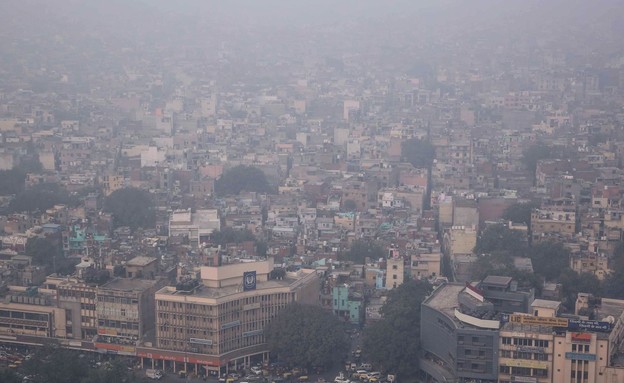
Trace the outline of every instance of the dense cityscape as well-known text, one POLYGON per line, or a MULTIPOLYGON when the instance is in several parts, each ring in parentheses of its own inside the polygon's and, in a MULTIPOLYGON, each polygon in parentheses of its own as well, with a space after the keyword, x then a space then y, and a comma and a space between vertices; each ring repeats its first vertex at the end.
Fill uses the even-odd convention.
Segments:
POLYGON ((417 382, 624 383, 624 42, 624 3, 616 1, 413 1, 245 0, 217 1, 111 0, 106 2, 10 0, 0 4, 0 382, 65 382, 210 381, 228 383, 406 383, 417 382))

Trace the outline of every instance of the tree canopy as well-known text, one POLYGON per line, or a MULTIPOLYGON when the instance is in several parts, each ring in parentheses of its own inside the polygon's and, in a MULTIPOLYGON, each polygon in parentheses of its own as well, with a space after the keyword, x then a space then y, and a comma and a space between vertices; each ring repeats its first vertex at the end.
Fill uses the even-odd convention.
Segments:
POLYGON ((344 259, 349 260, 357 264, 364 264, 368 256, 372 260, 377 260, 386 256, 386 252, 383 246, 377 242, 362 240, 355 240, 352 244, 350 249, 344 253, 344 259))
POLYGON ((531 214, 532 210, 540 205, 530 202, 527 203, 517 203, 510 206, 504 211, 503 216, 503 220, 510 221, 516 223, 523 223, 530 226, 531 214))
POLYGON ((251 166, 239 165, 225 171, 222 175, 215 183, 215 191, 218 196, 237 195, 243 191, 265 193, 273 193, 274 189, 270 185, 264 173, 258 168, 251 166))
POLYGON ((535 173, 537 164, 540 160, 545 159, 552 158, 553 154, 551 147, 541 142, 537 142, 527 147, 523 151, 522 162, 529 171, 534 175, 535 173))
POLYGON ((10 170, 0 170, 0 195, 14 195, 18 194, 24 190, 25 184, 26 172, 18 168, 14 168, 10 170))
POLYGON ((278 356, 279 360, 291 365, 311 368, 316 366, 329 367, 343 359, 349 347, 349 340, 345 332, 344 324, 337 317, 317 306, 307 305, 296 303, 291 303, 278 313, 265 327, 264 334, 270 351, 278 356))
POLYGON ((35 237, 33 238, 29 238, 26 244, 25 254, 33 257, 33 264, 45 267, 50 272, 58 273, 62 275, 68 275, 73 274, 78 260, 64 257, 62 246, 60 239, 35 237))
POLYGON ((414 138, 402 142, 401 149, 401 156, 404 161, 411 163, 414 167, 421 168, 430 168, 435 157, 435 148, 429 142, 414 138))
POLYGON ((569 250, 564 247, 561 243, 555 242, 544 242, 531 247, 529 254, 529 256, 532 261, 533 269, 547 280, 552 281, 556 280, 560 275, 563 270, 569 267, 571 254, 569 250))
POLYGON ((128 226, 133 231, 140 227, 145 228, 153 227, 155 222, 155 213, 152 200, 149 192, 141 189, 130 187, 126 187, 113 192, 104 200, 104 211, 112 214, 114 227, 128 226))
POLYGON ((38 184, 19 192, 9 206, 9 212, 33 212, 37 211, 42 212, 52 207, 57 204, 70 204, 72 200, 68 192, 58 184, 54 183, 44 183, 42 184, 38 184))
POLYGON ((525 234, 521 231, 510 229, 506 226, 501 224, 489 225, 482 233, 477 240, 477 241, 474 251, 478 254, 486 254, 496 252, 505 252, 512 256, 522 256, 526 254, 527 248, 527 239, 525 234))
POLYGON ((127 383, 132 383, 141 381, 119 360, 115 360, 99 369, 90 368, 87 358, 77 358, 76 352, 64 349, 54 348, 48 346, 37 350, 33 358, 24 362, 23 367, 24 371, 31 376, 34 383, 64 383, 69 382, 92 383, 122 382, 127 383))
POLYGON ((365 329, 363 336, 363 352, 373 364, 380 366, 380 370, 397 374, 403 377, 415 376, 418 371, 418 360, 420 349, 420 319, 421 303, 431 291, 431 286, 426 282, 409 279, 398 287, 390 291, 388 298, 381 310, 383 318, 365 329))
POLYGON ((247 241, 255 241, 255 236, 251 231, 247 229, 239 230, 229 227, 223 227, 220 231, 216 231, 212 233, 211 238, 212 242, 218 245, 224 246, 231 243, 239 243, 247 241))

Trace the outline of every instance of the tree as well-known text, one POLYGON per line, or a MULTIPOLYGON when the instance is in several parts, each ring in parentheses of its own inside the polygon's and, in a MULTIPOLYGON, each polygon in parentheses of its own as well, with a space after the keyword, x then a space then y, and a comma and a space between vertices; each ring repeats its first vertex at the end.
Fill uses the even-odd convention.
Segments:
POLYGON ((231 243, 239 243, 247 241, 255 241, 255 236, 250 230, 246 229, 240 230, 234 229, 230 227, 225 227, 218 231, 212 232, 211 239, 214 244, 224 246, 231 243))
POLYGON ((54 183, 45 183, 41 184, 38 184, 22 191, 16 195, 15 199, 9 204, 9 212, 42 212, 52 207, 57 204, 67 204, 71 203, 71 199, 67 191, 58 184, 54 183))
POLYGON ((579 292, 589 293, 595 296, 602 296, 602 287, 599 280, 594 274, 588 273, 579 274, 571 269, 567 268, 564 269, 559 277, 559 282, 562 286, 562 293, 563 297, 562 302, 563 306, 567 308, 569 312, 574 312, 576 299, 579 292))
POLYGON ((76 260, 65 258, 60 240, 56 240, 51 237, 34 237, 28 239, 25 249, 25 254, 31 256, 33 260, 33 264, 46 267, 49 271, 65 275, 72 274, 75 268, 76 260))
POLYGON ((506 225, 498 224, 488 226, 482 233, 477 240, 477 241, 474 251, 478 254, 485 254, 495 252, 505 252, 512 256, 522 256, 526 254, 527 248, 527 238, 521 231, 509 229, 506 225))
POLYGON ((264 173, 258 168, 251 166, 239 165, 225 171, 219 179, 215 183, 215 191, 218 196, 239 195, 242 191, 264 193, 274 193, 274 189, 270 185, 264 173))
POLYGON ((357 211, 357 205, 355 201, 351 199, 348 199, 344 201, 343 206, 343 210, 347 212, 352 212, 357 211))
POLYGON ((10 170, 4 170, 0 171, 0 195, 15 195, 20 193, 24 190, 26 174, 22 169, 14 168, 10 170))
POLYGON ((532 175, 535 175, 536 167, 538 162, 543 159, 553 158, 553 148, 541 142, 538 142, 524 149, 523 152, 522 161, 526 168, 530 171, 532 175))
POLYGON ((529 256, 532 261, 533 268, 535 272, 543 276, 546 280, 551 281, 556 280, 565 268, 569 267, 570 258, 571 254, 569 250, 564 247, 561 243, 555 242, 546 242, 533 246, 530 251, 529 256))
POLYGON ((435 148, 429 142, 414 138, 402 142, 401 147, 401 156, 404 161, 411 163, 414 167, 421 168, 430 168, 435 157, 435 148))
POLYGON ((28 375, 32 375, 33 383, 64 383, 69 382, 92 383, 120 382, 127 383, 133 383, 139 381, 124 365, 120 360, 114 360, 104 368, 98 369, 91 369, 85 358, 77 358, 75 352, 70 350, 59 348, 56 346, 46 346, 42 348, 37 349, 33 358, 24 362, 23 366, 24 370, 28 375))
POLYGON ((421 303, 431 291, 431 286, 426 282, 409 279, 398 287, 390 291, 387 301, 381 309, 382 319, 364 330, 363 351, 372 363, 379 366, 382 371, 395 373, 402 377, 406 378, 415 376, 419 367, 417 362, 420 351, 420 319, 421 303))
POLYGON ((330 313, 317 306, 307 305, 296 303, 291 303, 280 311, 266 326, 264 332, 266 341, 272 353, 276 354, 281 361, 293 366, 301 366, 309 369, 313 367, 330 367, 336 362, 343 360, 349 346, 349 340, 344 330, 344 324, 337 318, 330 313))
POLYGON ((127 187, 112 192, 104 201, 104 211, 112 214, 113 218, 113 225, 116 227, 128 226, 133 231, 140 227, 144 228, 153 227, 155 222, 155 213, 152 200, 149 192, 137 188, 127 187))
POLYGON ((23 379, 18 376, 16 372, 9 370, 0 370, 0 382, 7 383, 22 383, 23 379))
POLYGON ((364 264, 367 257, 373 260, 377 260, 386 256, 386 252, 382 246, 378 243, 372 241, 360 240, 355 240, 352 244, 350 249, 344 254, 344 258, 348 260, 352 261, 357 264, 364 264))
POLYGON ((529 202, 527 203, 517 203, 510 206, 503 212, 502 218, 507 221, 510 221, 516 223, 523 223, 530 226, 531 214, 532 210, 540 206, 535 203, 529 202))

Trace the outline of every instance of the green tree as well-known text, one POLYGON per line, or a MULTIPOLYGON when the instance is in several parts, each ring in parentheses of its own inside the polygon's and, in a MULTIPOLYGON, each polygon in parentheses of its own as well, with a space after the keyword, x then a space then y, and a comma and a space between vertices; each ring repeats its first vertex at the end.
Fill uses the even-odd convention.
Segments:
POLYGON ((10 202, 9 209, 10 212, 42 212, 52 207, 57 204, 70 204, 72 201, 67 191, 58 184, 54 183, 45 183, 43 184, 38 184, 30 188, 24 190, 17 194, 14 200, 10 202))
POLYGON ((525 166, 531 173, 532 175, 536 175, 535 174, 537 163, 541 160, 546 159, 553 158, 553 148, 541 142, 538 142, 527 147, 523 151, 523 155, 521 160, 525 166))
POLYGON ((504 211, 502 218, 507 221, 510 221, 516 223, 523 223, 530 226, 531 214, 532 210, 540 206, 538 204, 529 202, 527 203, 517 203, 510 206, 504 211))
POLYGON ((386 252, 383 246, 377 242, 362 240, 355 240, 352 244, 350 249, 344 254, 343 258, 351 261, 357 264, 364 264, 367 257, 373 260, 377 260, 386 256, 386 252))
POLYGON ((229 227, 225 227, 218 231, 213 232, 211 236, 212 242, 218 245, 224 246, 228 244, 235 243, 239 243, 247 241, 253 241, 256 239, 254 235, 250 230, 246 229, 240 230, 229 227))
POLYGON ((340 320, 330 313, 317 306, 307 305, 296 303, 291 303, 279 312, 266 326, 264 332, 269 349, 281 360, 293 366, 299 366, 310 368, 317 366, 324 367, 330 367, 343 359, 348 350, 349 340, 344 330, 344 325, 340 320))
POLYGON ((512 256, 522 256, 526 254, 527 248, 527 237, 521 231, 509 229, 506 225, 500 224, 495 224, 487 227, 478 238, 474 251, 478 254, 486 254, 496 252, 505 252, 512 256))
POLYGON ((564 269, 559 277, 559 282, 562 286, 562 296, 563 294, 562 304, 567 308, 569 312, 574 312, 577 295, 580 292, 593 294, 595 296, 602 296, 602 286, 599 279, 594 274, 588 273, 579 274, 573 270, 567 268, 564 269))
POLYGON ((351 199, 348 199, 344 201, 343 206, 343 210, 347 212, 352 212, 357 211, 357 205, 355 201, 351 199))
POLYGON ((609 298, 624 299, 624 242, 621 242, 615 247, 610 266, 612 270, 603 282, 604 296, 609 298))
POLYGON ((0 171, 0 195, 15 195, 20 193, 24 190, 25 184, 26 172, 18 168, 14 168, 10 170, 4 170, 0 171))
POLYGON ((402 142, 401 147, 401 154, 402 160, 411 163, 414 167, 421 168, 430 168, 435 157, 435 148, 429 142, 414 138, 402 142))
POLYGON ((548 281, 553 281, 557 279, 563 270, 569 266, 570 258, 571 254, 569 250, 564 247, 561 243, 555 242, 545 242, 531 247, 529 254, 535 272, 541 275, 548 281))
POLYGON ((59 266, 68 267, 64 265, 66 259, 64 256, 62 246, 59 240, 55 240, 54 238, 39 237, 28 238, 25 249, 25 254, 31 256, 34 264, 37 265, 46 267, 50 271, 54 272, 58 271, 59 266))
POLYGON ((0 370, 0 382, 7 383, 22 383, 22 378, 19 377, 16 372, 9 370, 0 370))
POLYGON ((388 299, 381 310, 383 318, 365 329, 363 336, 363 351, 372 363, 380 367, 381 371, 399 374, 400 379, 408 379, 415 376, 419 370, 417 361, 420 353, 420 319, 421 303, 431 291, 431 287, 427 282, 411 280, 406 281, 397 288, 390 291, 388 299))
POLYGON ((155 213, 152 200, 149 192, 141 189, 131 187, 127 187, 115 191, 108 196, 104 202, 104 211, 112 214, 113 220, 113 225, 116 227, 128 226, 133 231, 140 227, 145 228, 153 227, 155 222, 155 213))
POLYGON ((239 165, 225 171, 219 179, 215 183, 215 191, 218 196, 237 195, 243 191, 265 193, 274 193, 274 188, 271 187, 264 173, 258 168, 251 166, 239 165))

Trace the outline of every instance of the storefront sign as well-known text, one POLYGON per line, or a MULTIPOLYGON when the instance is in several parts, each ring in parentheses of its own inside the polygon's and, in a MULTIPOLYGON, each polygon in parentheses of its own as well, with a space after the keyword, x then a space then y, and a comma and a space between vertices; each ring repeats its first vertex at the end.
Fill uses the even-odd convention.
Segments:
POLYGON ((589 354, 570 352, 566 352, 565 354, 565 358, 567 359, 576 360, 591 361, 595 361, 596 359, 596 355, 594 354, 589 354))
POLYGON ((568 319, 563 318, 551 317, 541 317, 526 315, 518 314, 514 314, 509 316, 509 322, 513 323, 517 323, 529 325, 533 325, 553 327, 568 327, 568 319))
POLYGON ((583 330, 590 331, 607 332, 611 329, 611 324, 607 322, 598 321, 592 320, 569 319, 568 330, 583 330))

